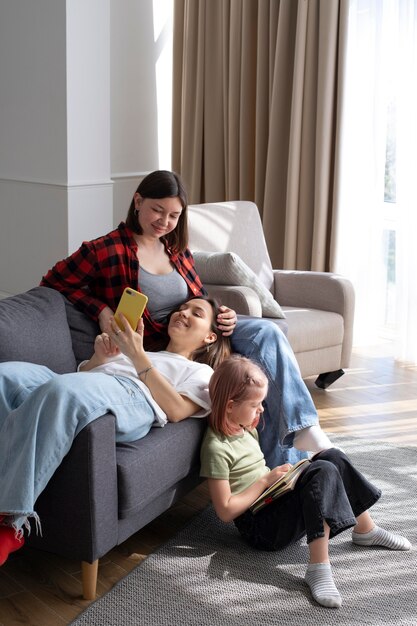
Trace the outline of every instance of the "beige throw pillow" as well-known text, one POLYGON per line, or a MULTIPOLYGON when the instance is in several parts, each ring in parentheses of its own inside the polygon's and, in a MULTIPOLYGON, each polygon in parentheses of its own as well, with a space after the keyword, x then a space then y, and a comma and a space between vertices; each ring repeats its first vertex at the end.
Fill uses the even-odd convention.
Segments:
POLYGON ((223 253, 217 252, 197 252, 196 250, 193 254, 197 271, 203 283, 223 285, 237 285, 250 287, 258 296, 260 300, 262 308, 262 313, 263 317, 280 318, 284 319, 285 315, 280 306, 274 299, 272 295, 260 282, 255 274, 244 262, 238 255, 232 252, 223 253))

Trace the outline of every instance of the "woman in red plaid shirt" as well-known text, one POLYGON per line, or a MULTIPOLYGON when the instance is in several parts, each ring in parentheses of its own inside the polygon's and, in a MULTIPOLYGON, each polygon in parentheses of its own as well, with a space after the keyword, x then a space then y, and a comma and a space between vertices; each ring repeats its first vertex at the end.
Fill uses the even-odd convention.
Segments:
MULTIPOLYGON (((86 241, 69 257, 59 262, 43 277, 41 285, 56 289, 68 298, 76 307, 98 323, 103 331, 115 310, 125 287, 137 289, 148 296, 148 305, 144 313, 145 334, 144 345, 147 350, 164 348, 167 341, 167 323, 169 314, 190 297, 207 294, 195 269, 193 257, 188 247, 187 198, 183 183, 176 173, 168 171, 154 171, 143 179, 133 197, 126 220, 111 232, 92 241, 86 241)), ((295 357, 286 337, 273 322, 261 318, 237 317, 235 311, 223 305, 217 319, 217 327, 226 336, 231 335, 232 350, 260 363, 269 378, 269 391, 266 399, 263 424, 259 428, 260 443, 268 465, 272 467, 304 458, 308 451, 315 453, 331 447, 331 443, 318 424, 318 416, 310 395, 301 377, 295 357)))
MULTIPOLYGON (((94 240, 83 242, 80 248, 67 258, 59 262, 43 277, 41 285, 56 289, 65 295, 76 307, 98 323, 103 332, 116 308, 125 287, 130 287, 146 293, 149 298, 148 306, 144 313, 145 333, 145 345, 147 349, 161 345, 167 341, 167 316, 190 296, 207 295, 194 267, 194 261, 188 246, 187 201, 185 189, 178 175, 168 171, 157 171, 150 174, 142 181, 134 195, 125 222, 121 222, 115 230, 94 240), (150 285, 148 290, 144 287, 143 280, 153 281, 158 287, 150 285), (160 287, 160 281, 166 282, 167 290, 160 287), (155 298, 149 296, 156 289, 155 298), (159 293, 160 302, 155 302, 159 293)), ((218 322, 219 328, 227 334, 231 333, 236 323, 236 313, 226 307, 221 307, 222 312, 218 322)))

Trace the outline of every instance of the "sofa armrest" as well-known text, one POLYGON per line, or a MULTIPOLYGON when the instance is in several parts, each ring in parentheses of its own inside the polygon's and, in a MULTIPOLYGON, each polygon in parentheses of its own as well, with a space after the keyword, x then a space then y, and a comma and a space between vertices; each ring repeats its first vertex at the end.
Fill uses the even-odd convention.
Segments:
POLYGON ((324 272, 277 270, 273 270, 274 278, 274 297, 283 306, 310 308, 339 313, 344 319, 344 338, 342 352, 342 367, 348 367, 352 348, 355 296, 353 285, 348 279, 337 274, 324 272))
POLYGON ((249 287, 233 285, 225 285, 209 284, 205 283, 204 285, 208 292, 210 297, 216 298, 223 304, 234 310, 239 314, 248 315, 255 317, 262 317, 262 308, 260 300, 254 290, 249 287))
POLYGON ((28 538, 28 543, 43 550, 52 552, 68 558, 92 562, 106 553, 118 543, 118 499, 115 434, 115 419, 113 415, 106 414, 86 426, 76 437, 70 450, 54 474, 35 504, 35 509, 41 519, 42 535, 33 531, 28 538))
POLYGON ((348 279, 336 274, 324 272, 279 270, 274 270, 274 296, 282 306, 300 306, 340 313, 344 318, 354 311, 354 292, 352 284, 348 279))

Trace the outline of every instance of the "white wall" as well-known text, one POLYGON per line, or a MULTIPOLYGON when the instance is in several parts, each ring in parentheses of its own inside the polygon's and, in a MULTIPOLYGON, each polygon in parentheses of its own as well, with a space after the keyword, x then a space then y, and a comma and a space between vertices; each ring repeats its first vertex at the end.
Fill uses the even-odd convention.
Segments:
POLYGON ((0 239, 0 290, 11 293, 26 288, 39 278, 32 270, 38 259, 45 264, 44 246, 47 240, 44 234, 45 224, 49 221, 47 230, 57 234, 53 244, 54 252, 61 250, 66 239, 66 222, 64 213, 58 209, 65 202, 66 162, 65 142, 66 134, 65 74, 61 71, 65 63, 65 2, 52 0, 33 3, 28 0, 18 0, 12 3, 2 2, 0 13, 0 211, 1 218, 0 239), (54 212, 47 209, 53 206, 58 207, 54 212))
POLYGON ((170 166, 165 153, 165 161, 161 160, 161 143, 170 143, 171 102, 169 81, 165 81, 164 92, 158 79, 158 68, 164 55, 170 57, 172 0, 14 0, 0 3, 0 295, 17 293, 37 285, 42 275, 54 262, 72 252, 85 239, 90 239, 109 230, 126 216, 131 197, 141 177, 154 169, 170 166), (169 129, 165 138, 161 128, 169 129))
POLYGON ((133 194, 141 178, 147 173, 156 169, 171 169, 171 138, 172 92, 171 70, 172 60, 172 24, 173 0, 111 0, 111 168, 114 185, 114 221, 117 225, 126 215, 133 194))
POLYGON ((0 12, 0 74, 1 78, 0 101, 0 174, 2 178, 66 184, 66 153, 61 149, 66 141, 66 76, 64 71, 66 55, 65 0, 16 0, 12 2, 2 2, 0 12))

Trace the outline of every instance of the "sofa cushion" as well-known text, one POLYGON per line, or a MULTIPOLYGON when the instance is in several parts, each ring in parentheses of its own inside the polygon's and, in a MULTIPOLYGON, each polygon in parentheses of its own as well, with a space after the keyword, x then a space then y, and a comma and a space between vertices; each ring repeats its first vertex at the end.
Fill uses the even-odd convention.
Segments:
POLYGON ((126 519, 144 508, 154 499, 199 467, 200 459, 200 445, 206 426, 206 419, 190 418, 177 423, 169 423, 162 427, 153 427, 146 437, 134 442, 117 444, 116 452, 118 479, 119 507, 119 519, 126 519))
POLYGON ((225 285, 237 285, 250 287, 258 295, 262 308, 262 314, 265 317, 278 318, 284 319, 285 315, 279 305, 265 286, 261 283, 256 275, 236 253, 230 252, 223 253, 219 252, 213 252, 195 251, 193 254, 197 271, 203 283, 225 285))
POLYGON ((94 351, 94 345, 95 337, 101 332, 98 324, 76 308, 66 297, 65 300, 66 311, 72 342, 73 351, 76 359, 77 365, 82 361, 90 359, 94 351))
POLYGON ((334 346, 341 346, 343 341, 344 327, 343 317, 337 313, 302 307, 285 307, 286 319, 288 326, 288 331, 287 336, 294 353, 317 350, 334 346))
POLYGON ((25 361, 44 365, 58 373, 73 372, 76 368, 76 363, 72 347, 71 337, 67 321, 63 296, 55 290, 45 287, 36 287, 28 291, 0 300, 0 361, 25 361))

